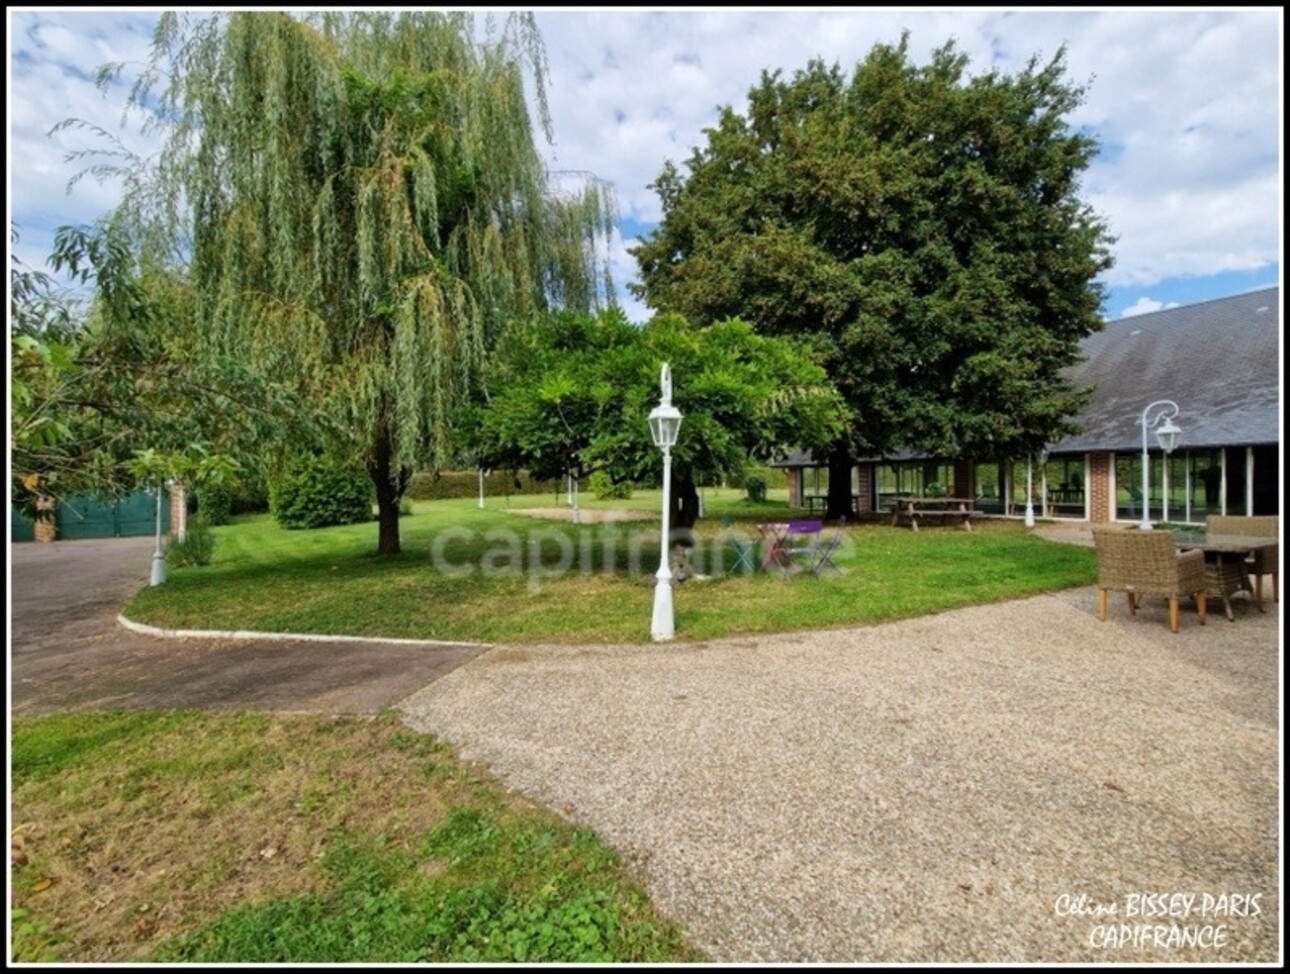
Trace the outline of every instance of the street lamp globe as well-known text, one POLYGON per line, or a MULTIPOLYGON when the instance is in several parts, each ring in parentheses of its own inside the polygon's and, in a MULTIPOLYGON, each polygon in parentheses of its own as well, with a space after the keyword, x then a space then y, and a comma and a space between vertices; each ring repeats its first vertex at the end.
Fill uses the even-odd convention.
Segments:
POLYGON ((1175 448, 1182 430, 1167 417, 1162 425, 1157 428, 1155 432, 1160 447, 1166 454, 1171 453, 1175 448))
POLYGON ((670 367, 665 362, 660 370, 661 402, 649 413, 648 422, 654 444, 663 451, 663 482, 660 566, 657 570, 651 633, 655 641, 671 640, 674 634, 674 615, 671 583, 672 575, 669 561, 671 492, 671 449, 677 442, 682 415, 671 403, 672 389, 670 367))
POLYGON ((1142 428, 1142 516, 1139 526, 1140 530, 1153 530, 1149 515, 1149 466, 1148 429, 1154 429, 1159 444, 1163 452, 1167 455, 1175 449, 1182 431, 1172 420, 1180 412, 1177 404, 1169 400, 1159 400, 1149 404, 1143 409, 1140 420, 1142 428))

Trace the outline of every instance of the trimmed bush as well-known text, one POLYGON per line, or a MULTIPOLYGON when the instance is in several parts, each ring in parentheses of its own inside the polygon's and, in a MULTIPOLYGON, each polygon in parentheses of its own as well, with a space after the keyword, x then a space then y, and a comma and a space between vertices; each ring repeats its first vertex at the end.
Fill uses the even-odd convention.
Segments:
POLYGON ((232 507, 232 495, 229 489, 221 484, 209 484, 196 489, 196 511, 208 525, 222 525, 230 522, 232 507))
POLYGON ((747 478, 752 477, 760 477, 768 487, 783 488, 788 485, 787 473, 784 469, 750 462, 743 469, 727 472, 725 479, 725 484, 730 487, 739 488, 745 487, 747 478))
POLYGON ((302 457, 292 462, 281 477, 270 486, 270 505, 274 518, 286 529, 306 529, 364 522, 372 519, 373 485, 367 473, 356 466, 344 465, 332 459, 320 457, 302 457))
POLYGON ((614 483, 609 475, 603 471, 598 471, 590 475, 588 483, 588 488, 596 498, 601 500, 612 499, 631 499, 634 485, 630 482, 614 483))
POLYGON ((744 478, 744 487, 749 501, 760 503, 766 501, 767 489, 766 479, 759 474, 750 474, 744 478))

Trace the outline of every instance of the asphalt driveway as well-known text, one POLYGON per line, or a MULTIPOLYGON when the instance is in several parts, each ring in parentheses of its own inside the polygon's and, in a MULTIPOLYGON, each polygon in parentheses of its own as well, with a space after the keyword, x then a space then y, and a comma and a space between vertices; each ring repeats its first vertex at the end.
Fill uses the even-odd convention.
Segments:
POLYGON ((176 639, 137 634, 118 625, 117 617, 124 603, 149 580, 154 539, 139 538, 10 544, 10 713, 20 715, 72 710, 155 708, 251 709, 294 712, 371 713, 392 705, 483 650, 466 644, 420 645, 370 642, 239 639, 176 639))

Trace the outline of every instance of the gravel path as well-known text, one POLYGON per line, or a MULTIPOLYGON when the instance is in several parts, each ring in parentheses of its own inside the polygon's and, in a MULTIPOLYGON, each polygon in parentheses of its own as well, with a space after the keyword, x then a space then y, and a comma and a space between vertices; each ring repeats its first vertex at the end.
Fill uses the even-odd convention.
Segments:
POLYGON ((1105 623, 1097 621, 1095 589, 1083 589, 865 628, 663 645, 496 647, 414 694, 400 705, 407 723, 451 740, 464 758, 484 761, 509 785, 592 827, 624 854, 660 909, 686 924, 691 942, 718 962, 1276 962, 1280 955, 1279 782, 1280 768, 1279 609, 1212 615, 1204 628, 1186 611, 1176 636, 1166 626, 1164 600, 1148 600, 1133 619, 1117 596, 1105 623), (1144 902, 1141 893, 1194 897, 1144 902))

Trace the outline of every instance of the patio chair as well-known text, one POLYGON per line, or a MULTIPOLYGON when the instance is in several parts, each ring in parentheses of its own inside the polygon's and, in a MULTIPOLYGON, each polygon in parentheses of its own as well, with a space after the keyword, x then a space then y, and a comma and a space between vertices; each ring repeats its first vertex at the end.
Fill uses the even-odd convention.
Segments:
POLYGON ((743 569, 748 575, 755 571, 755 560, 756 541, 739 535, 735 532, 732 519, 726 516, 721 522, 724 532, 724 544, 734 555, 734 563, 731 569, 732 573, 743 569))
POLYGON ((819 548, 823 522, 817 519, 789 521, 784 540, 778 551, 777 564, 786 576, 791 573, 795 565, 804 564, 809 570, 814 566, 819 548))
MULTIPOLYGON (((1279 515, 1249 516, 1233 516, 1211 515, 1206 518, 1206 534, 1258 536, 1262 537, 1279 537, 1279 515)), ((1271 575, 1273 602, 1278 602, 1279 546, 1257 550, 1246 562, 1253 580, 1256 600, 1262 602, 1262 581, 1264 575, 1271 575)))
POLYGON ((840 545, 845 535, 846 517, 841 515, 834 531, 827 538, 823 538, 819 543, 809 572, 815 576, 819 576, 826 567, 840 574, 843 570, 833 562, 833 556, 840 545))
POLYGON ((1207 588, 1204 552, 1197 550, 1178 553, 1171 532, 1116 529, 1094 529, 1093 536, 1097 556, 1098 618, 1105 622, 1107 607, 1107 593, 1112 590, 1125 592, 1130 613, 1135 615, 1141 596, 1158 596, 1166 598, 1169 606, 1168 621, 1171 632, 1179 631, 1179 599, 1186 597, 1194 598, 1199 624, 1205 625, 1207 588))

